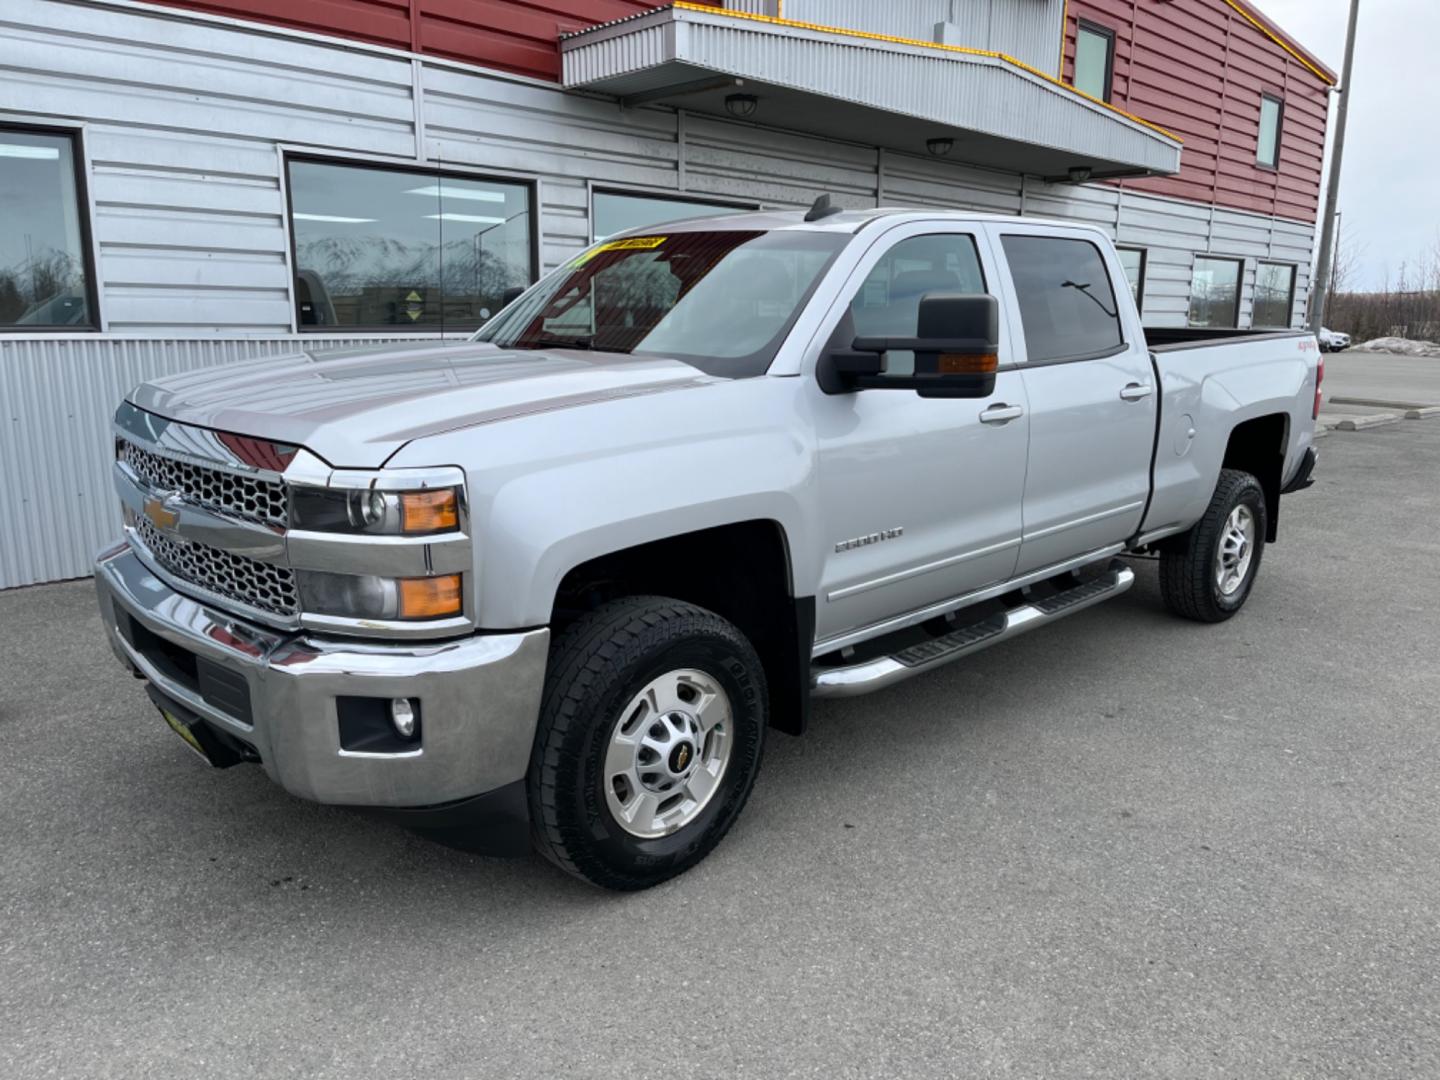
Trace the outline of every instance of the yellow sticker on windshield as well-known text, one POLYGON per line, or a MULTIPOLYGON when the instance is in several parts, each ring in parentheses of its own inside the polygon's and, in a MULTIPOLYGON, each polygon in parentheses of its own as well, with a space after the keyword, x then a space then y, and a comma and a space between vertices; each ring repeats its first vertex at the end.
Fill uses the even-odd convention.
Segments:
POLYGON ((569 264, 569 268, 574 269, 580 267, 598 255, 608 251, 617 250, 642 249, 654 249, 660 247, 666 241, 667 237, 634 237, 600 244, 584 252, 569 264))

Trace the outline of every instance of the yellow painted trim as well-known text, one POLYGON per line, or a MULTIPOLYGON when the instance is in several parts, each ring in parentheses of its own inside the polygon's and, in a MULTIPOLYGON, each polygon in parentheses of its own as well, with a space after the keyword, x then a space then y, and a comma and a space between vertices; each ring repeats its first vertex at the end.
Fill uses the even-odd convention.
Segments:
POLYGON ((683 0, 673 0, 672 8, 818 32, 996 59, 1027 72, 1106 109, 1154 131, 1178 143, 1183 143, 1182 139, 1161 127, 1065 83, 1061 80, 1015 58, 997 51, 945 44, 826 25, 798 21, 744 12, 716 8, 683 0))
POLYGON ((1062 10, 1062 20, 1059 51, 1056 74, 1057 79, 1063 80, 1064 56, 1068 35, 1068 10, 1069 0, 1065 0, 1062 10))
POLYGON ((1235 0, 1225 0, 1226 4, 1269 39, 1288 53, 1319 78, 1328 86, 1336 85, 1335 81, 1318 68, 1293 47, 1256 19, 1235 0))

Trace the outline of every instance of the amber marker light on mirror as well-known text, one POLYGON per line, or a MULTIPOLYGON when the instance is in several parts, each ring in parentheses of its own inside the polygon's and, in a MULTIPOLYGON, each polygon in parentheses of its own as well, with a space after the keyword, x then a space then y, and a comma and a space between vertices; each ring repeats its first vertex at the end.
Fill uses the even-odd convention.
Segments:
POLYGON ((398 615, 403 620, 432 619, 462 614, 461 575, 452 574, 435 577, 402 579, 398 581, 398 615))
POLYGON ((403 533, 424 533, 455 529, 458 525, 458 501, 455 490, 448 489, 408 492, 401 495, 402 529, 403 533))
POLYGON ((941 354, 938 359, 938 374, 990 374, 998 371, 998 356, 994 354, 974 355, 950 354, 941 354))

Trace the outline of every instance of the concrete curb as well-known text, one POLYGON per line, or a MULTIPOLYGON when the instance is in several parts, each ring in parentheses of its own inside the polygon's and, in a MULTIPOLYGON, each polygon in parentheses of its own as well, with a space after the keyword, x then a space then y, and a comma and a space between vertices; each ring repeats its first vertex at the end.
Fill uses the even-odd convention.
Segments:
POLYGON ((1440 417, 1440 406, 1421 406, 1423 407, 1409 408, 1404 414, 1406 419, 1413 420, 1440 417))
POLYGON ((1382 413, 1366 416, 1347 418, 1337 422, 1334 426, 1334 430, 1350 432, 1398 423, 1402 421, 1402 415, 1398 413, 1382 413))
POLYGON ((1348 405, 1375 408, 1406 410, 1428 407, 1422 403, 1344 396, 1325 397, 1326 402, 1335 405, 1348 405))

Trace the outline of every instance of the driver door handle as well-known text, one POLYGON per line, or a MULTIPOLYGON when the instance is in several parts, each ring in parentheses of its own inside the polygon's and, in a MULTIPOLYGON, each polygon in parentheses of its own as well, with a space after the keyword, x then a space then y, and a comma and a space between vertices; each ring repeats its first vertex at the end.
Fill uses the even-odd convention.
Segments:
POLYGON ((1119 395, 1122 400, 1129 401, 1138 401, 1150 396, 1154 388, 1148 384, 1130 383, 1121 390, 1119 395))
POLYGON ((1017 405, 997 404, 986 409, 978 416, 982 423, 994 425, 1003 425, 1024 415, 1023 407, 1017 405))

